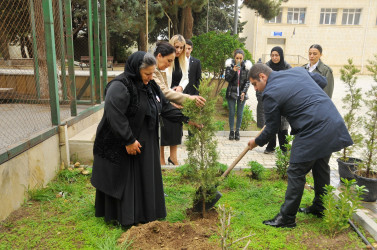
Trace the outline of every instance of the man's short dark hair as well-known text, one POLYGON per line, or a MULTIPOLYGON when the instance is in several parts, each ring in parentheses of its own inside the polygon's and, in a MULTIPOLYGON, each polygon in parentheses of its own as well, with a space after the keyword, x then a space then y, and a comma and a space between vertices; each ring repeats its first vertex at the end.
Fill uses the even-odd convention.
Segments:
POLYGON ((257 63, 256 65, 255 63, 249 71, 248 75, 248 79, 252 78, 253 79, 259 81, 260 81, 259 74, 262 73, 266 75, 267 76, 269 76, 272 71, 272 69, 266 65, 261 63, 257 63))
POLYGON ((193 46, 193 42, 189 39, 185 39, 186 43, 187 44, 191 46, 192 48, 193 46))

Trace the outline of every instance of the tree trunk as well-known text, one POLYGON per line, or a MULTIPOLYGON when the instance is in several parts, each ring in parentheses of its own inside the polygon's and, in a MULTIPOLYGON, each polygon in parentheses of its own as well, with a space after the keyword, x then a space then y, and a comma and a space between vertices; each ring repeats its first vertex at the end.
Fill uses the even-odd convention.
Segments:
POLYGON ((27 40, 25 41, 27 50, 29 57, 29 58, 33 58, 34 57, 33 52, 33 44, 31 38, 28 36, 24 38, 27 40))
POLYGON ((25 37, 21 37, 20 40, 20 46, 21 54, 22 58, 27 58, 27 56, 25 50, 25 37))
MULTIPOLYGON (((43 16, 41 15, 35 15, 36 27, 37 49, 39 69, 40 79, 40 97, 43 99, 48 99, 49 97, 49 90, 48 79, 47 64, 46 55, 45 42, 44 23, 43 16)), ((43 13, 42 8, 42 1, 35 1, 35 6, 34 4, 35 12, 38 13, 43 13)))
POLYGON ((141 51, 147 51, 146 44, 146 35, 144 30, 140 30, 139 33, 138 50, 141 51))
POLYGON ((9 60, 10 58, 9 49, 8 44, 7 37, 4 31, 6 30, 0 30, 0 53, 4 60, 9 60))
POLYGON ((193 35, 193 24, 194 20, 192 14, 192 8, 189 6, 183 10, 182 20, 184 24, 184 28, 182 33, 185 38, 190 40, 193 35))
POLYGON ((185 27, 186 16, 186 12, 185 9, 187 8, 183 9, 183 10, 179 12, 181 13, 179 23, 179 34, 183 35, 185 27))
POLYGON ((178 31, 178 26, 179 20, 177 15, 173 15, 172 17, 173 25, 173 34, 170 35, 172 36, 180 33, 178 31))

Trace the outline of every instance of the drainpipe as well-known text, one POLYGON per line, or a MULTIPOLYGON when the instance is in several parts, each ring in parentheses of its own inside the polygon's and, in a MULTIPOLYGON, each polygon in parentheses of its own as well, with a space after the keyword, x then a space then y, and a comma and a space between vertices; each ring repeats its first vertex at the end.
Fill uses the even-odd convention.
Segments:
MULTIPOLYGON (((257 12, 255 13, 257 17, 256 24, 255 40, 255 47, 254 56, 256 55, 257 51, 257 45, 258 29, 259 13, 257 12)), ((256 56, 255 59, 257 59, 256 56)))
POLYGON ((366 44, 367 30, 370 16, 371 4, 371 0, 369 0, 369 5, 367 19, 364 33, 364 37, 362 53, 361 64, 361 73, 365 73, 363 72, 364 68, 364 62, 365 50, 366 44))

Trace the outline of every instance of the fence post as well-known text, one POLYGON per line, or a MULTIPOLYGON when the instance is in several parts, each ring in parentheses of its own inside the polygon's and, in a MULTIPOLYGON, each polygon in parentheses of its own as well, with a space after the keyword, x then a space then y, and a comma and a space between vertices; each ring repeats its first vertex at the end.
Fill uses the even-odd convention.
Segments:
POLYGON ((60 125, 60 111, 58 91, 58 86, 56 64, 55 42, 54 31, 54 27, 52 5, 52 1, 48 0, 42 0, 43 14, 45 34, 46 55, 47 63, 48 76, 49 86, 49 95, 50 101, 51 115, 52 125, 60 125))
POLYGON ((100 49, 99 32, 99 28, 98 7, 98 1, 96 0, 92 0, 93 9, 93 13, 94 33, 93 31, 94 39, 95 60, 95 69, 94 67, 95 75, 95 81, 96 99, 96 103, 99 104, 101 103, 101 99, 102 95, 101 93, 100 72, 100 49))
POLYGON ((34 71, 35 83, 36 87, 37 99, 40 100, 40 83, 39 74, 38 55, 37 46, 36 33, 35 24, 36 26, 35 20, 35 16, 34 5, 33 0, 29 0, 30 6, 30 11, 31 23, 32 33, 33 47, 33 51, 34 71))
POLYGON ((63 21, 64 23, 63 16, 63 10, 62 1, 64 0, 58 0, 59 15, 59 19, 60 27, 59 25, 60 31, 61 59, 61 76, 63 95, 63 100, 68 100, 67 93, 66 73, 65 64, 65 43, 64 26, 63 21))
POLYGON ((71 109, 71 116, 77 116, 77 110, 76 89, 75 75, 74 66, 74 53, 72 25, 71 6, 71 0, 65 0, 65 7, 66 35, 67 52, 68 66, 68 70, 70 81, 71 103, 70 107, 71 109))
POLYGON ((106 19, 106 0, 101 0, 100 2, 101 10, 100 8, 101 22, 101 44, 102 64, 102 83, 103 97, 104 99, 104 94, 108 79, 107 78, 107 38, 106 19))
POLYGON ((87 13, 88 17, 87 21, 88 35, 88 45, 89 57, 89 61, 90 83, 90 87, 91 103, 94 104, 95 91, 94 88, 94 80, 93 78, 94 74, 93 55, 93 32, 92 25, 93 27, 92 14, 92 0, 87 0, 87 13))

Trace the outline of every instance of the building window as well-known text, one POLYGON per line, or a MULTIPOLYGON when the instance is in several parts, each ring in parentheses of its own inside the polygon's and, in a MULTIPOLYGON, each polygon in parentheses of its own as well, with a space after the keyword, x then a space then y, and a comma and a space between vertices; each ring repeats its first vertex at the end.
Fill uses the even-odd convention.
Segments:
POLYGON ((320 19, 320 24, 336 24, 337 10, 339 9, 327 8, 321 8, 320 19))
POLYGON ((266 23, 282 23, 282 10, 280 7, 280 10, 278 14, 278 15, 273 18, 269 20, 265 20, 266 23))
POLYGON ((359 25, 361 12, 361 9, 343 9, 342 24, 345 25, 359 25))
POLYGON ((287 23, 292 24, 304 24, 305 22, 305 18, 306 8, 288 8, 287 23))

